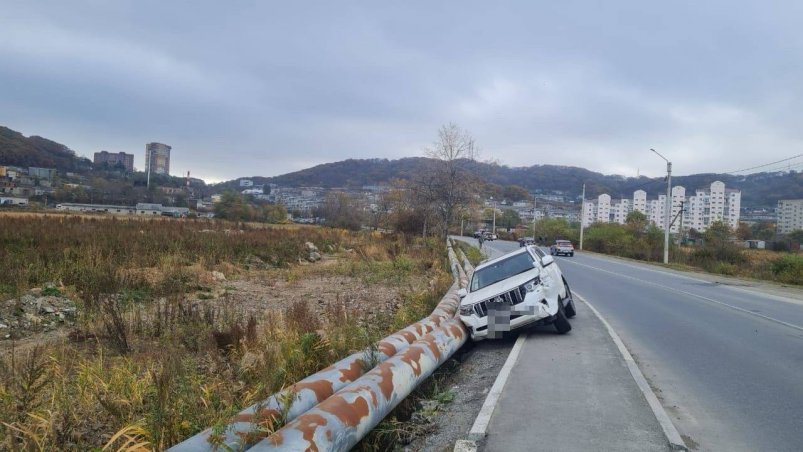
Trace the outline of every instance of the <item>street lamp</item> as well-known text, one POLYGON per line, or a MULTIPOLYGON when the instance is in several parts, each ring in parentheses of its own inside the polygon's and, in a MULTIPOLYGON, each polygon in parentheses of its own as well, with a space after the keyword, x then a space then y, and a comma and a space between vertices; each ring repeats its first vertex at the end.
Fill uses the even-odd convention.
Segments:
POLYGON ((662 155, 652 148, 650 150, 667 162, 667 190, 665 208, 664 228, 665 230, 664 257, 663 261, 665 265, 669 263, 669 250, 670 220, 669 218, 671 214, 671 175, 672 163, 662 155))
POLYGON ((490 200, 492 201, 493 215, 492 235, 495 235, 496 221, 496 202, 491 195, 490 200))

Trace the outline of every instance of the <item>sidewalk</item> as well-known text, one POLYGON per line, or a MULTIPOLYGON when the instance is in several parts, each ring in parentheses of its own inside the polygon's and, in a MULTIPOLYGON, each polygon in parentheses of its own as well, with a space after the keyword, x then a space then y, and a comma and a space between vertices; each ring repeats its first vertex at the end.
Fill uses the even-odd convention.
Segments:
POLYGON ((626 366, 625 362, 603 325, 585 304, 574 298, 578 315, 571 321, 573 328, 567 335, 558 335, 552 326, 536 327, 531 330, 494 411, 482 449, 488 451, 665 451, 671 450, 658 422, 626 366))

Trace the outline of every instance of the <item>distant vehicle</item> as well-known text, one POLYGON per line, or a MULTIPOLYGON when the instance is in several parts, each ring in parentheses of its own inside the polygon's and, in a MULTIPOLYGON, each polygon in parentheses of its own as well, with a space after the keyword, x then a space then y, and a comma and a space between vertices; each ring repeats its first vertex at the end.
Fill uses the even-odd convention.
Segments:
POLYGON ((485 232, 484 235, 484 237, 486 241, 491 241, 499 239, 497 235, 490 232, 485 232))
POLYGON ((546 254, 537 247, 527 246, 479 265, 474 271, 469 287, 458 292, 461 299, 459 311, 461 321, 467 326, 473 341, 501 337, 502 332, 515 330, 527 326, 553 324, 559 333, 565 333, 571 330, 571 325, 567 319, 575 316, 576 312, 571 292, 567 283, 553 257, 546 254))
POLYGON ((473 236, 474 238, 478 238, 484 234, 486 232, 483 230, 478 230, 474 232, 473 236))
POLYGON ((533 237, 522 237, 518 239, 520 247, 522 247, 535 244, 535 238, 533 237))
POLYGON ((574 256, 574 248, 571 242, 567 240, 556 240, 555 244, 550 247, 550 255, 559 255, 574 256))

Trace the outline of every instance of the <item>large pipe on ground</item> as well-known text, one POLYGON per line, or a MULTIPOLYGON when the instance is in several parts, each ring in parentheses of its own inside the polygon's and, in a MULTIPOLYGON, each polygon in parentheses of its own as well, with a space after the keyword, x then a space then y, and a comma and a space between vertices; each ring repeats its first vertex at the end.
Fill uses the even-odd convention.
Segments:
POLYGON ((451 319, 439 328, 428 334, 400 354, 382 363, 359 379, 255 445, 250 451, 297 450, 332 451, 346 451, 355 445, 421 383, 456 352, 466 341, 468 334, 460 319, 451 319))

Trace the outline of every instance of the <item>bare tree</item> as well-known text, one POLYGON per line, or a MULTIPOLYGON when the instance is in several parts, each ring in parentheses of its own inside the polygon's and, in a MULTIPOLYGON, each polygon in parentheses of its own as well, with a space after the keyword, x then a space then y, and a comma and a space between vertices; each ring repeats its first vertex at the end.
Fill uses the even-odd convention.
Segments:
POLYGON ((420 176, 417 187, 421 201, 429 205, 437 214, 442 234, 444 238, 448 235, 449 227, 457 211, 471 202, 476 190, 475 178, 470 169, 477 156, 478 152, 474 139, 469 133, 452 122, 441 127, 438 132, 438 138, 431 147, 426 150, 426 155, 433 160, 430 169, 420 176))

